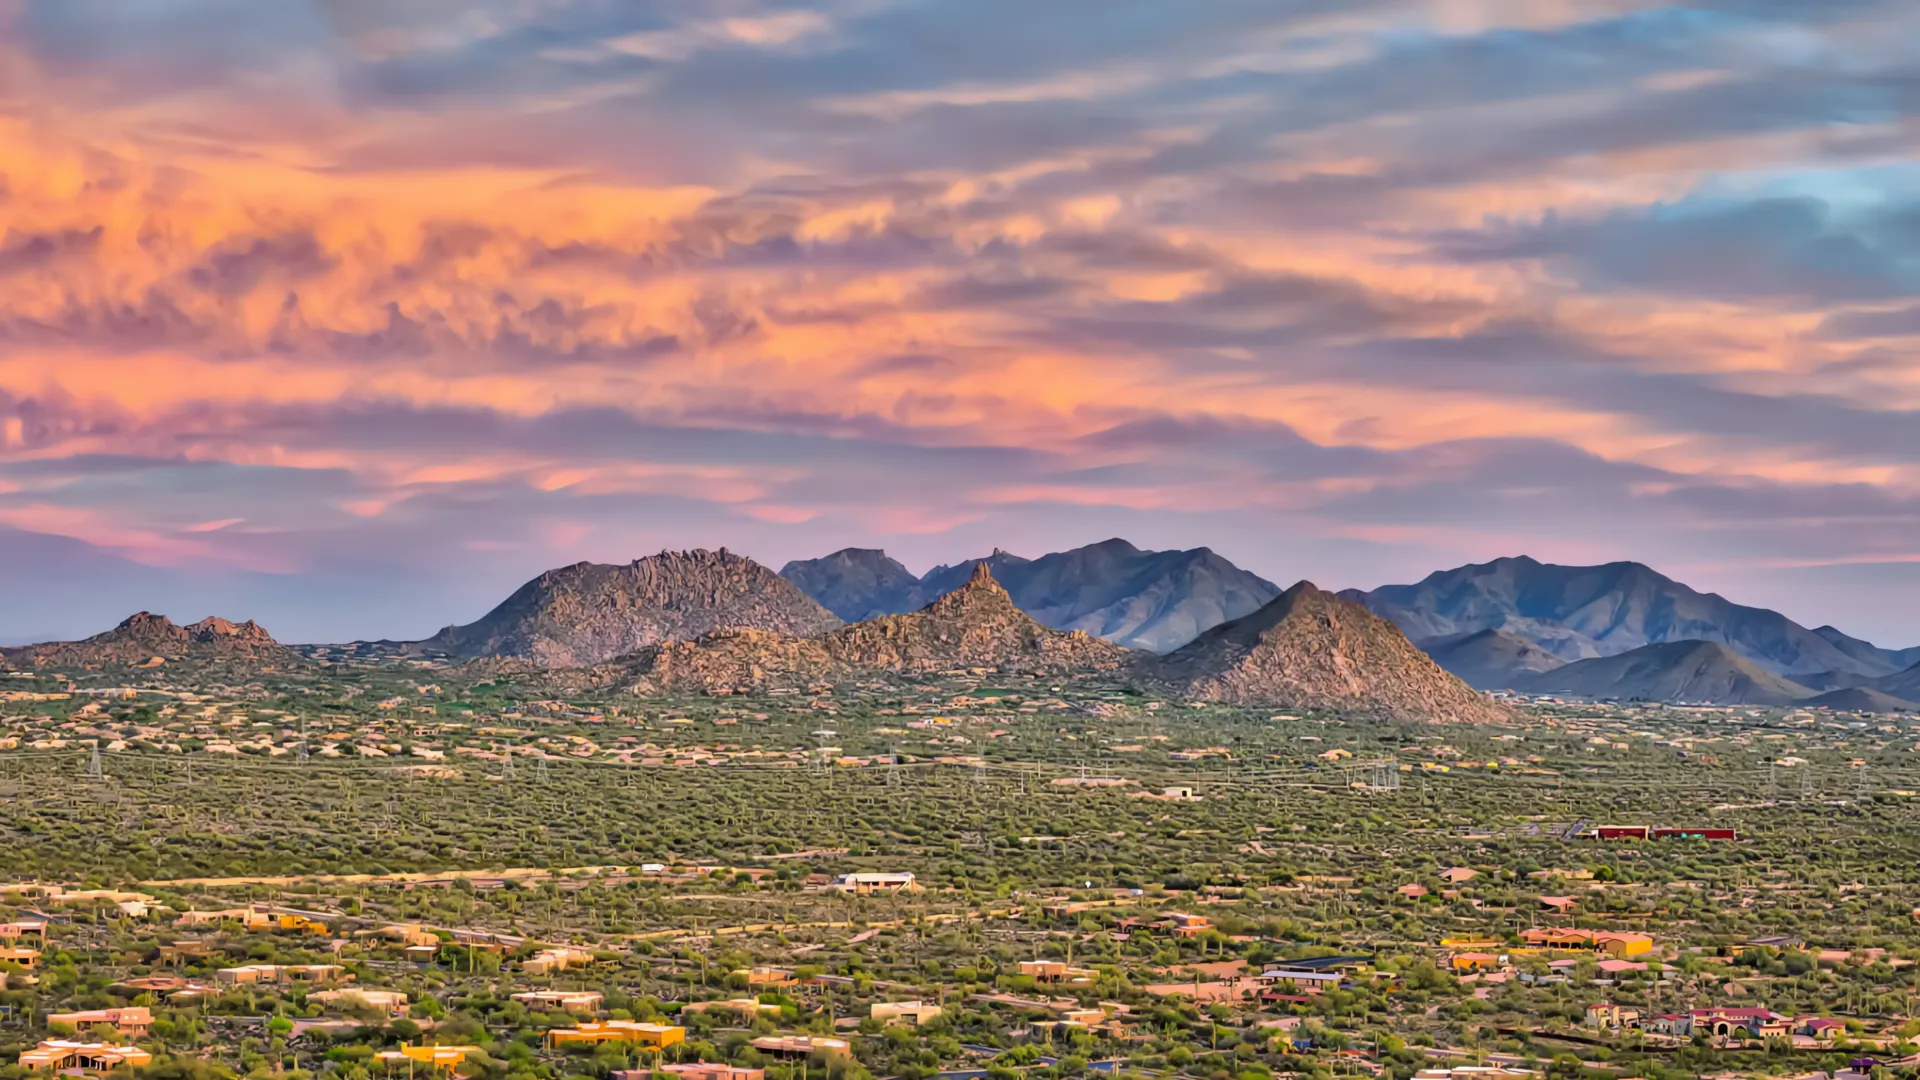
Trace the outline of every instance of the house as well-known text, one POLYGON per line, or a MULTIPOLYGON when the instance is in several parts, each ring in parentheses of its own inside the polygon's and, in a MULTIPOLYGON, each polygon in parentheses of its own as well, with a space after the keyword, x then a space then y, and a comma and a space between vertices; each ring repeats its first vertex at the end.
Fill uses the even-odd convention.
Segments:
POLYGON ((195 938, 183 938, 171 943, 158 945, 153 962, 161 966, 178 966, 185 963, 210 957, 213 951, 210 942, 195 938))
POLYGON ((1255 978, 1269 986, 1287 986, 1304 993, 1315 994, 1338 987, 1343 976, 1339 971, 1284 968, 1273 968, 1264 971, 1255 978))
POLYGON ((1438 877, 1450 884, 1462 884, 1479 876, 1479 872, 1471 868, 1456 866, 1441 871, 1438 877))
POLYGON ((181 914, 175 921, 175 925, 186 926, 213 925, 228 921, 236 922, 248 929, 265 929, 274 924, 273 918, 265 913, 254 911, 250 908, 233 908, 220 910, 200 911, 191 909, 181 914))
POLYGON ((1577 898, 1569 896, 1542 896, 1537 899, 1541 906, 1560 914, 1569 914, 1577 904, 1577 898))
POLYGON ((307 1000, 326 1006, 349 1006, 356 1002, 384 1011, 391 1017, 406 1016, 410 1007, 407 993, 402 991, 355 988, 356 989, 319 991, 307 994, 307 1000))
POLYGON ((764 1080, 764 1069, 735 1067, 731 1065, 697 1062, 693 1063, 663 1064, 656 1069, 612 1070, 609 1074, 609 1080, 764 1080))
POLYGON ((1169 913, 1166 917, 1171 924, 1174 936, 1185 938, 1199 937, 1213 927, 1208 916, 1183 913, 1169 913))
POLYGON ((1062 982, 1074 984, 1090 983, 1096 975, 1094 971, 1085 968, 1073 967, 1062 961, 1044 960, 1019 961, 1020 974, 1034 979, 1038 982, 1062 982))
POLYGON ((940 1005, 919 1000, 896 1002, 876 1002, 871 1006, 870 1017, 887 1024, 902 1023, 917 1027, 942 1015, 943 1009, 940 1005))
POLYGON ((1790 1034, 1791 1024, 1787 1018, 1768 1009, 1755 1007, 1717 1008, 1692 1010, 1688 1015, 1687 1031, 1675 1033, 1686 1036, 1701 1033, 1717 1037, 1762 1038, 1790 1034))
POLYGON ((543 949, 523 961, 520 967, 529 974, 542 975, 586 966, 593 961, 593 954, 584 950, 564 946, 543 949))
POLYGON ((850 1045, 846 1040, 836 1038, 812 1036, 785 1035, 781 1036, 767 1036, 753 1039, 750 1044, 756 1049, 771 1056, 785 1058, 800 1058, 809 1057, 816 1052, 831 1055, 843 1055, 849 1053, 850 1045))
POLYGON ((437 952, 440 942, 438 936, 426 930, 418 923, 412 924, 391 924, 383 927, 355 932, 355 937, 379 937, 404 947, 431 947, 437 952))
POLYGON ((533 1009, 547 1011, 556 1009, 580 1015, 590 1015, 598 1010, 604 997, 600 992, 586 991, 536 990, 511 994, 511 999, 522 1003, 533 1009))
POLYGON ((1451 959, 1452 969, 1456 972, 1473 972, 1497 970, 1502 965, 1502 957, 1493 954, 1477 952, 1455 953, 1451 959))
POLYGON ((375 1060, 387 1065, 407 1064, 410 1070, 414 1064, 424 1064, 436 1069, 451 1070, 465 1061, 468 1056, 480 1052, 480 1047, 469 1045, 413 1046, 403 1044, 396 1049, 377 1052, 374 1056, 375 1060))
POLYGON ((732 974, 743 976, 748 987, 777 987, 793 985, 796 981, 795 975, 789 970, 768 966, 756 966, 751 968, 735 970, 732 974))
POLYGON ((1801 1035, 1824 1041, 1832 1041, 1846 1034, 1846 1024, 1838 1019, 1819 1017, 1803 1017, 1794 1022, 1794 1034, 1801 1035))
POLYGON ((1585 1011, 1585 1022, 1588 1026, 1610 1030, 1616 1030, 1637 1024, 1640 1018, 1640 1011, 1635 1008, 1607 1002, 1588 1004, 1585 1011))
POLYGON ((1644 840, 1649 838, 1649 827, 1643 826, 1602 825, 1595 828, 1592 834, 1596 839, 1605 840, 1632 839, 1639 839, 1644 840))
POLYGON ((879 872, 875 873, 850 873, 837 876, 828 888, 858 895, 919 891, 914 874, 910 872, 879 872))
POLYGON ((354 978, 342 966, 321 964, 300 965, 252 964, 217 970, 214 974, 217 982, 229 985, 306 983, 317 985, 325 985, 354 978))
POLYGON ((0 923, 0 941, 12 942, 29 935, 36 936, 44 941, 46 930, 46 923, 41 920, 19 920, 10 922, 0 923))
POLYGON ((60 1023, 68 1025, 78 1032, 100 1025, 112 1026, 119 1035, 132 1039, 144 1038, 148 1033, 153 1022, 150 1009, 143 1006, 126 1007, 49 1014, 46 1019, 49 1024, 60 1023))
POLYGON ((1395 891, 1399 896, 1411 899, 1417 899, 1429 895, 1429 890, 1424 886, 1418 883, 1410 883, 1399 887, 1395 891))
POLYGON ((1652 1015, 1646 1019, 1643 1025, 1647 1030, 1660 1034, 1684 1037, 1691 1034, 1691 1019, 1690 1014, 1670 1013, 1652 1015))
POLYGON ((1629 973, 1647 971, 1649 966, 1645 963, 1609 957, 1600 961, 1595 965, 1599 973, 1609 976, 1616 976, 1629 973))
POLYGON ((1414 1073, 1413 1080, 1499 1080, 1503 1078, 1532 1078, 1536 1080, 1543 1075, 1537 1071, 1501 1066, 1462 1065, 1449 1068, 1432 1068, 1419 1070, 1414 1073))
POLYGON ((64 1072, 75 1069, 105 1073, 122 1066, 143 1067, 151 1063, 151 1054, 135 1046, 56 1040, 42 1040, 35 1049, 23 1051, 18 1057, 21 1067, 30 1071, 49 1071, 64 1072))
POLYGON ((660 1049, 685 1042, 685 1028, 677 1026, 621 1020, 588 1021, 570 1029, 552 1029, 547 1032, 547 1044, 555 1048, 572 1045, 598 1045, 602 1043, 620 1042, 660 1049))
POLYGON ((15 946, 9 947, 0 947, 0 965, 13 964, 26 969, 36 968, 39 964, 40 954, 37 949, 15 946))
POLYGON ((1596 950, 1622 959, 1649 954, 1653 948, 1653 939, 1647 935, 1627 932, 1605 931, 1591 932, 1592 947, 1596 950))

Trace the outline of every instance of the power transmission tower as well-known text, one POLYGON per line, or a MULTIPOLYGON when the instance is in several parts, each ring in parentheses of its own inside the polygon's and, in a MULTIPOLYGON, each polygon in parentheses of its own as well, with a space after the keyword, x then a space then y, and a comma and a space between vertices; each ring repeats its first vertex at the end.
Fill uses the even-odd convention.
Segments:
POLYGON ((297 760, 304 765, 309 761, 309 747, 306 726, 306 720, 303 716, 301 723, 300 738, 296 751, 297 760))
POLYGON ((535 758, 535 781, 541 783, 546 783, 549 778, 546 756, 544 754, 535 758))
POLYGON ((86 780, 97 782, 103 780, 103 767, 97 743, 91 750, 85 773, 86 780))
POLYGON ((504 757, 502 779, 509 781, 516 780, 513 749, 509 746, 504 753, 504 757))
POLYGON ((1812 766, 1802 766, 1801 775, 1800 795, 1803 800, 1812 799, 1815 794, 1814 780, 1812 766))
POLYGON ((896 746, 890 745, 888 755, 888 764, 886 772, 886 784, 889 789, 897 789, 900 783, 899 774, 899 757, 896 746))

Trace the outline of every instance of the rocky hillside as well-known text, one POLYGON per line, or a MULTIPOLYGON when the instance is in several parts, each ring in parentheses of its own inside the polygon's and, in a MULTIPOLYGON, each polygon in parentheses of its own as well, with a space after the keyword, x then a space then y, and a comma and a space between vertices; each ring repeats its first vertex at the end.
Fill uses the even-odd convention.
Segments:
POLYGON ((1592 566, 1559 566, 1520 556, 1433 573, 1417 584, 1388 586, 1367 592, 1349 591, 1341 594, 1394 621, 1416 642, 1496 628, 1527 640, 1566 661, 1617 655, 1650 644, 1704 640, 1723 644, 1770 671, 1792 677, 1820 672, 1849 672, 1878 677, 1897 671, 1904 653, 1883 650, 1832 631, 1825 634, 1805 628, 1778 612, 1736 604, 1718 595, 1702 593, 1634 561, 1592 566))
POLYGON ((264 666, 286 666, 303 662, 295 651, 279 644, 265 629, 251 620, 238 624, 212 616, 182 627, 164 616, 141 611, 123 621, 114 628, 80 641, 48 643, 3 650, 6 661, 16 667, 159 666, 154 662, 213 661, 243 662, 264 666))
POLYGON ((1816 696, 1812 690, 1767 670, 1723 644, 1705 641, 1679 641, 1646 646, 1618 655, 1580 661, 1548 672, 1516 679, 1516 688, 1532 694, 1569 695, 1588 698, 1777 706, 1790 705, 1816 696))
POLYGON ((415 646, 416 651, 442 653, 456 658, 515 657, 543 667, 584 667, 663 642, 689 640, 724 629, 747 628, 798 636, 820 635, 840 625, 840 621, 790 583, 754 561, 723 550, 660 553, 623 565, 582 563, 550 571, 527 583, 485 616, 471 624, 449 627, 415 646))
POLYGON ((656 644, 622 660, 626 679, 639 691, 744 690, 838 682, 896 675, 966 669, 1048 673, 1064 677, 1116 675, 1127 669, 1134 653, 1076 631, 1059 631, 1043 626, 1019 610, 983 563, 961 587, 914 613, 887 616, 847 626, 810 640, 786 634, 731 630, 707 635, 693 642, 656 644))
POLYGON ((824 643, 835 659, 857 668, 897 671, 930 671, 977 667, 1010 670, 1094 674, 1119 670, 1131 660, 1129 650, 1077 631, 1061 631, 1044 626, 1021 610, 983 562, 963 585, 914 613, 886 616, 847 627, 828 636, 824 643))
POLYGON ((1148 689, 1187 699, 1286 708, 1339 710, 1399 719, 1498 723, 1508 718, 1507 711, 1438 666, 1390 622, 1303 581, 1257 611, 1212 629, 1170 654, 1141 663, 1137 678, 1148 689))
POLYGON ((1476 632, 1433 639, 1420 643, 1420 647, 1442 667, 1477 689, 1486 690, 1510 688, 1518 677, 1549 671, 1563 666, 1566 662, 1525 639, 1501 630, 1484 630, 1476 632))
POLYGON ((998 550, 982 560, 934 568, 916 582, 901 564, 877 550, 848 549, 820 559, 789 563, 781 573, 841 617, 851 620, 913 611, 963 585, 978 566, 984 563, 1020 609, 1052 628, 1081 631, 1132 648, 1164 652, 1191 640, 1203 630, 1254 611, 1279 594, 1277 586, 1240 568, 1206 547, 1182 551, 1146 551, 1118 538, 1030 560, 998 550))

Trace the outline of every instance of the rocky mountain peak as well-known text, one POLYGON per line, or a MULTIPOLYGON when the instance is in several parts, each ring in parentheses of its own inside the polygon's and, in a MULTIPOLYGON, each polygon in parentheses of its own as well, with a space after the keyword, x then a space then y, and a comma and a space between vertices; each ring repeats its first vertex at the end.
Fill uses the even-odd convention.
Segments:
POLYGON ((1444 670, 1407 640, 1397 626, 1304 580, 1253 613, 1217 626, 1166 656, 1142 665, 1141 681, 1146 685, 1192 699, 1277 707, 1328 709, 1368 713, 1399 719, 1439 719, 1497 723, 1507 712, 1444 670))
POLYGON ((447 628, 415 647, 461 658, 514 657, 545 667, 588 666, 662 642, 690 640, 720 629, 746 627, 803 637, 825 633, 840 625, 840 620, 788 581, 752 560, 722 548, 714 550, 665 551, 620 565, 584 563, 542 573, 474 623, 447 628))

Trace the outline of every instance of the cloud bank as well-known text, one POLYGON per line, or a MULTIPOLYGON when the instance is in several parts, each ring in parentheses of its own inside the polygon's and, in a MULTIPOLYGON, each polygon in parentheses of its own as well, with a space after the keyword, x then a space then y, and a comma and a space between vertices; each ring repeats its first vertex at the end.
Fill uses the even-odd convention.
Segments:
POLYGON ((417 635, 472 616, 548 565, 723 543, 775 564, 857 542, 925 566, 1002 546, 1032 554, 1121 534, 1147 546, 1210 546, 1274 580, 1369 586, 1503 553, 1574 562, 1636 557, 1700 586, 1898 644, 1920 641, 1920 621, 1885 597, 1920 584, 1920 170, 1911 165, 1920 115, 1920 11, 1897 1, 1661 3, 1650 0, 1201 0, 1185 4, 526 0, 449 2, 0 0, 0 553, 0 639, 88 632, 136 607, 259 618, 287 640, 417 635))

